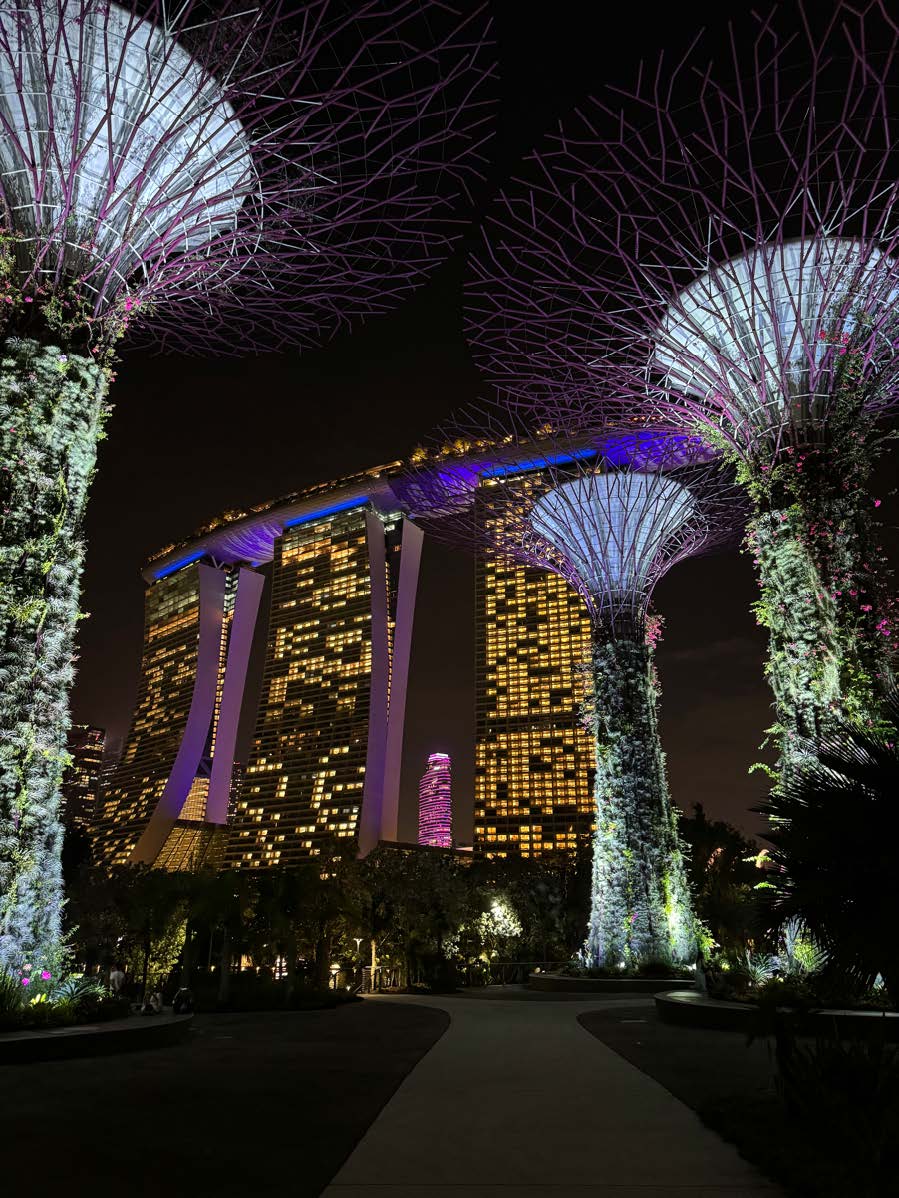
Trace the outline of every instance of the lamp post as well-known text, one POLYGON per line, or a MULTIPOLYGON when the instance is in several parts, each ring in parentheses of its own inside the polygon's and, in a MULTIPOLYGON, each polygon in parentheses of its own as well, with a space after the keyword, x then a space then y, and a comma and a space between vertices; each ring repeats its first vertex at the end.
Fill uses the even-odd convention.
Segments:
POLYGON ((352 937, 356 946, 356 959, 355 966, 356 964, 355 972, 361 975, 362 971, 360 949, 363 937, 352 937))

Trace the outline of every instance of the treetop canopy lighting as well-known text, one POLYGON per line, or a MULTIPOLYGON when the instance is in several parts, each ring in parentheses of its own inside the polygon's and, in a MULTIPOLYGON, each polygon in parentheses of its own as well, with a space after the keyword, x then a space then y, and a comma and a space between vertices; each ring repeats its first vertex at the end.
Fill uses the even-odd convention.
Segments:
POLYGON ((658 732, 653 649, 661 628, 647 613, 655 582, 677 561, 724 544, 738 533, 744 509, 738 493, 707 446, 694 437, 592 425, 586 417, 578 424, 563 412, 557 421, 535 424, 512 408, 496 405, 469 413, 445 431, 431 452, 420 450, 401 490, 410 509, 440 539, 560 573, 584 596, 593 624, 592 661, 583 664, 589 680, 585 717, 596 741, 596 816, 592 905, 586 952, 590 965, 620 967, 659 959, 673 965, 688 965, 696 952, 696 934, 658 732))
POLYGON ((572 571, 597 605, 627 603, 630 596, 643 596, 647 591, 655 560, 695 512, 696 499, 687 485, 661 474, 620 471, 582 476, 557 485, 536 501, 529 516, 533 528, 570 564, 572 571))
POLYGON ((99 0, 38 0, 33 6, 0 0, 0 194, 5 232, 12 239, 18 288, 39 303, 55 293, 94 323, 94 340, 119 336, 127 327, 131 339, 196 352, 244 353, 254 349, 318 343, 360 315, 384 311, 446 254, 453 239, 452 207, 478 173, 493 106, 481 86, 490 74, 483 13, 421 0, 345 5, 339 0, 291 4, 268 0, 248 6, 228 0, 213 14, 197 0, 170 7, 162 0, 124 6, 99 0))
POLYGON ((768 674, 773 688, 782 772, 792 769, 801 745, 822 737, 839 718, 878 724, 898 626, 883 578, 869 477, 884 436, 878 422, 899 404, 899 152, 894 134, 899 27, 884 4, 872 3, 783 6, 733 25, 725 52, 710 55, 699 38, 685 55, 641 71, 635 85, 588 102, 533 154, 520 179, 500 200, 472 266, 467 316, 471 345, 488 378, 513 402, 539 419, 591 410, 598 421, 635 421, 702 437, 732 464, 753 505, 746 543, 758 568, 761 593, 755 614, 771 635, 768 674))
POLYGON ((228 354, 318 344, 359 317, 386 311, 445 256, 457 232, 453 209, 479 171, 493 104, 482 88, 490 73, 484 13, 433 0, 313 0, 167 4, 164 0, 119 5, 102 0, 0 1, 0 969, 44 962, 58 973, 61 905, 59 782, 63 768, 83 544, 80 525, 104 421, 114 348, 122 341, 190 352, 228 354))
MULTIPOLYGON (((261 189, 249 138, 217 80, 205 72, 167 30, 117 5, 40 2, 29 11, 7 0, 0 7, 0 115, 0 169, 7 214, 34 266, 35 285, 80 281, 99 315, 123 293, 146 284, 150 273, 175 256, 183 260, 198 248, 214 255, 213 244, 236 234, 240 208, 261 189), (56 148, 78 147, 61 166, 56 148)), ((201 270, 202 257, 195 258, 191 272, 201 270)))
MULTIPOLYGON (((701 276, 671 301, 655 334, 652 367, 660 372, 663 381, 648 394, 679 394, 683 423, 708 423, 719 428, 741 452, 757 453, 759 445, 812 445, 819 441, 834 403, 835 376, 849 350, 860 356, 872 387, 869 405, 877 406, 889 376, 899 368, 891 323, 877 327, 866 320, 870 311, 889 312, 899 299, 899 268, 878 249, 850 239, 811 237, 806 240, 765 243, 701 276)), ((681 409, 665 403, 657 418, 670 421, 681 409)))

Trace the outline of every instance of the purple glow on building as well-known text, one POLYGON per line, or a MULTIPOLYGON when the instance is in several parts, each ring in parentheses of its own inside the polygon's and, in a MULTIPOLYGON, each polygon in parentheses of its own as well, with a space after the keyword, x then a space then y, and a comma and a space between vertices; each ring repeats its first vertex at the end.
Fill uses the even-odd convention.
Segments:
POLYGON ((427 769, 419 784, 419 825, 418 844, 423 845, 450 848, 452 844, 451 758, 448 754, 434 753, 429 756, 427 769))

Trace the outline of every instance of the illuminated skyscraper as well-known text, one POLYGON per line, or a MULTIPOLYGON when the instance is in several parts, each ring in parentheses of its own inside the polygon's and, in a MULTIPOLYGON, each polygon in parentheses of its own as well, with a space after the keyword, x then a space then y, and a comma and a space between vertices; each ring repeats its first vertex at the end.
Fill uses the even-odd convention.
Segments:
POLYGON ((92 822, 100 789, 105 741, 105 732, 101 729, 87 725, 73 725, 68 735, 67 750, 71 756, 71 761, 64 774, 61 790, 64 801, 63 819, 66 827, 86 827, 92 822))
POLYGON ((494 556, 479 557, 476 567, 476 747, 474 793, 474 850, 492 856, 539 856, 556 852, 573 853, 579 844, 588 846, 594 821, 594 752, 590 737, 579 721, 581 686, 573 664, 590 660, 590 622, 583 600, 562 577, 494 556))
POLYGON ((396 511, 384 511, 360 498, 288 522, 275 543, 270 616, 263 683, 256 733, 229 844, 229 864, 246 868, 293 863, 317 855, 327 840, 354 840, 363 854, 381 839, 396 840, 403 718, 421 534, 396 511))
POLYGON ((364 854, 381 839, 396 840, 404 705, 422 533, 399 514, 388 480, 397 462, 217 518, 189 540, 162 550, 143 573, 147 583, 144 649, 137 706, 122 758, 102 801, 94 829, 97 857, 108 864, 145 863, 175 870, 222 862, 252 868, 315 856, 323 838, 351 839, 364 854), (254 698, 246 693, 247 674, 265 580, 257 568, 272 561, 265 667, 255 740, 245 774, 236 762, 239 723, 254 698))
POLYGON ((452 783, 451 760, 448 754, 434 753, 429 756, 427 769, 419 783, 419 823, 418 844, 447 848, 452 847, 452 804, 451 791, 452 783))
POLYGON ((94 829, 97 858, 111 865, 142 863, 170 869, 187 869, 221 856, 224 837, 215 835, 227 822, 235 742, 251 641, 263 579, 252 570, 207 564, 196 555, 157 571, 146 593, 144 646, 137 705, 122 757, 102 797, 94 829))
POLYGON ((381 839, 396 840, 404 705, 422 533, 400 515, 388 479, 401 463, 392 463, 216 518, 187 541, 162 549, 143 572, 147 582, 144 647, 137 706, 121 760, 105 792, 93 828, 96 856, 107 864, 144 863, 172 870, 222 863, 253 868, 315 856, 322 838, 352 839, 364 854, 381 839), (247 694, 247 675, 266 577, 258 568, 272 561, 265 669, 254 745, 246 772, 236 760, 239 725, 254 697, 247 694))

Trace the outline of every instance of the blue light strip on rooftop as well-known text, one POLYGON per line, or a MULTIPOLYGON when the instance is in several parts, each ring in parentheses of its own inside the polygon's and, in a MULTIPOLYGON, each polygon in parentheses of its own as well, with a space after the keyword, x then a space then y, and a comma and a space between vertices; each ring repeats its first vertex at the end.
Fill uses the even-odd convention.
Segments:
POLYGON ((194 562, 205 556, 206 550, 199 550, 164 567, 154 574, 155 579, 159 580, 168 576, 176 572, 185 566, 194 562))
POLYGON ((349 509, 364 506, 368 501, 367 497, 356 497, 306 515, 302 515, 284 522, 284 528, 294 527, 303 524, 349 509))
POLYGON ((593 449, 585 449, 569 454, 558 454, 527 460, 507 466, 499 466, 481 472, 480 477, 484 479, 502 477, 537 469, 550 465, 561 465, 597 456, 599 450, 593 449))

